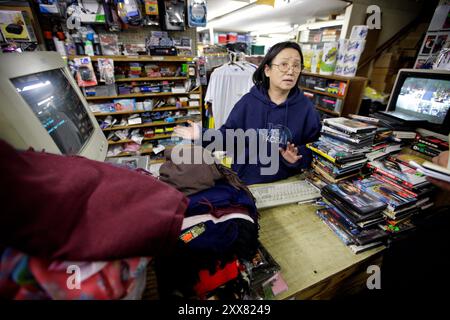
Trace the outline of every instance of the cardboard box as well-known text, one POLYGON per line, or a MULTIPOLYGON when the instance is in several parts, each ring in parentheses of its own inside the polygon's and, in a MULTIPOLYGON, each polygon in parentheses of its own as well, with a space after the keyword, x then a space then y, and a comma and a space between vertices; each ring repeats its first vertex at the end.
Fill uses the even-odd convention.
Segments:
POLYGON ((386 53, 382 55, 375 61, 374 66, 374 67, 381 68, 390 68, 394 67, 398 60, 398 55, 393 53, 386 53))
POLYGON ((396 77, 398 73, 398 69, 396 68, 373 68, 372 72, 369 78, 371 82, 390 82, 395 81, 396 77))
POLYGON ((392 89, 393 85, 393 83, 389 81, 390 82, 377 82, 371 81, 370 85, 368 86, 378 91, 379 92, 385 93, 389 93, 392 89))
POLYGON ((406 50, 401 50, 401 54, 403 58, 404 57, 415 58, 417 54, 417 49, 404 49, 406 50))
POLYGON ((400 41, 399 45, 401 48, 405 48, 407 49, 412 48, 416 48, 418 45, 421 38, 420 36, 407 36, 407 37, 400 41))
POLYGON ((390 75, 395 74, 398 70, 395 68, 373 68, 371 74, 374 75, 390 75))

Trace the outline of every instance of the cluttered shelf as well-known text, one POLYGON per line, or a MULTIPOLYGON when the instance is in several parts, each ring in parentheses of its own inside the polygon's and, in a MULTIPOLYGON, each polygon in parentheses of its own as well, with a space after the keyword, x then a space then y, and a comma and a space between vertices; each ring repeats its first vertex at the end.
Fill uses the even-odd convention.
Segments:
POLYGON ((184 92, 176 93, 172 92, 150 93, 140 93, 128 94, 112 96, 98 96, 86 97, 86 101, 101 100, 117 99, 124 98, 130 98, 151 97, 169 96, 178 95, 200 94, 202 93, 199 91, 192 91, 190 92, 184 92))
MULTIPOLYGON (((142 141, 147 141, 154 140, 171 138, 172 135, 170 134, 159 134, 157 135, 152 136, 154 137, 144 138, 143 137, 142 141)), ((121 144, 132 142, 134 142, 134 140, 130 139, 122 139, 124 140, 114 141, 108 141, 108 145, 121 144)))
MULTIPOLYGON (((163 61, 172 62, 188 62, 193 61, 193 57, 171 56, 90 56, 92 61, 98 61, 98 59, 111 59, 118 62, 159 62, 163 61)), ((75 58, 83 58, 88 56, 68 56, 69 60, 73 60, 75 58)))
POLYGON ((318 73, 314 73, 306 71, 302 71, 302 75, 309 76, 321 77, 322 78, 334 80, 344 81, 348 82, 349 81, 365 81, 366 79, 365 77, 361 77, 357 76, 349 77, 337 75, 327 75, 318 73))
POLYGON ((301 86, 300 88, 303 90, 305 90, 310 91, 314 93, 323 95, 339 99, 345 99, 345 96, 341 96, 341 95, 334 94, 324 91, 313 89, 301 86))
POLYGON ((331 110, 326 109, 317 105, 315 106, 316 108, 317 109, 321 111, 329 114, 335 116, 339 116, 340 114, 331 110))
POLYGON ((302 90, 304 95, 315 105, 319 107, 317 109, 334 116, 344 116, 350 114, 357 114, 360 106, 365 86, 367 79, 362 77, 347 77, 331 75, 327 75, 305 72, 301 76, 299 85, 302 90))
MULTIPOLYGON (((124 152, 117 155, 112 156, 108 156, 108 158, 119 158, 124 157, 135 156, 135 154, 133 153, 128 152, 124 152)), ((143 152, 140 152, 140 155, 150 155, 153 151, 153 149, 148 150, 143 152)))
POLYGON ((160 81, 179 80, 187 80, 188 78, 189 77, 185 77, 179 76, 181 77, 147 77, 127 78, 118 78, 114 80, 117 82, 124 82, 143 81, 160 81))
POLYGON ((184 107, 178 108, 175 106, 171 106, 167 107, 162 107, 156 108, 152 110, 143 110, 127 111, 107 112, 93 112, 94 116, 100 116, 117 115, 134 114, 150 112, 172 111, 188 110, 201 108, 201 106, 184 107))
POLYGON ((129 125, 111 127, 102 129, 104 131, 109 131, 127 129, 141 128, 157 126, 163 126, 173 124, 178 124, 185 123, 189 120, 176 120, 178 121, 171 122, 161 121, 157 121, 143 124, 129 125))

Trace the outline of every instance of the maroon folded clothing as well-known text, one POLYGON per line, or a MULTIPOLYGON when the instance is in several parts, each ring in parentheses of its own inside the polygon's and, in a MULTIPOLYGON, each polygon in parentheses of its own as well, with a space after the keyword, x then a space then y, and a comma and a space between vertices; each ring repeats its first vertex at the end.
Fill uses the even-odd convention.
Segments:
POLYGON ((0 245, 13 247, 33 256, 53 260, 86 261, 97 261, 142 256, 155 256, 169 251, 175 243, 179 235, 188 200, 183 194, 174 188, 150 176, 123 168, 77 156, 62 156, 32 151, 17 151, 0 139, 0 193, 3 198, 0 213, 0 245))

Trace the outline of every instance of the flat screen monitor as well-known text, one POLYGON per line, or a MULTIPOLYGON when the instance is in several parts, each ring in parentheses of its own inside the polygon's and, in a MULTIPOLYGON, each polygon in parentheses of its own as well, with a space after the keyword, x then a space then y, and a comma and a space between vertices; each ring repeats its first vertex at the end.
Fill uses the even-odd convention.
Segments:
POLYGON ((427 121, 429 129, 447 134, 450 129, 450 71, 431 70, 401 69, 398 74, 387 109, 387 111, 394 111, 427 121))
POLYGON ((6 54, 0 57, 0 68, 1 72, 0 87, 1 96, 0 103, 0 138, 19 149, 25 149, 32 147, 37 150, 45 150, 52 153, 68 155, 80 155, 92 159, 103 161, 106 155, 107 147, 106 139, 88 107, 87 103, 66 66, 65 62, 58 53, 48 52, 40 52, 42 53, 6 54))

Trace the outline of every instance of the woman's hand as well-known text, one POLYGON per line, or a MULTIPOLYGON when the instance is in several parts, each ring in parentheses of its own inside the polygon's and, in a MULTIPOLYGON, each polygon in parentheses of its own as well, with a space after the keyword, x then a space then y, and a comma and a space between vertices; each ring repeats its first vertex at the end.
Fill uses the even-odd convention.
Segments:
POLYGON ((303 157, 300 155, 298 155, 298 149, 295 145, 288 142, 287 145, 286 149, 280 148, 280 152, 284 159, 288 162, 292 164, 293 164, 300 160, 303 157))
MULTIPOLYGON (((445 168, 447 168, 448 161, 449 155, 449 151, 444 151, 446 152, 442 152, 437 156, 432 159, 432 162, 436 164, 445 168)), ((440 188, 449 192, 450 192, 450 183, 445 181, 440 180, 429 177, 427 177, 428 182, 429 181, 440 188)))
POLYGON ((449 155, 449 151, 445 151, 443 152, 442 152, 437 156, 432 159, 432 162, 436 164, 445 168, 447 168, 448 161, 449 155))
POLYGON ((201 130, 201 129, 198 125, 193 122, 189 120, 187 121, 189 125, 188 127, 182 126, 175 126, 173 135, 176 136, 189 140, 196 140, 200 138, 201 130))

